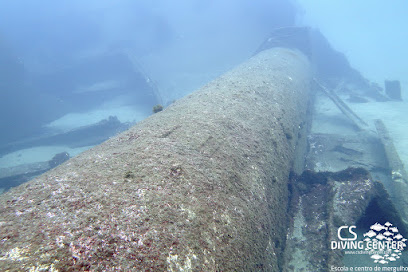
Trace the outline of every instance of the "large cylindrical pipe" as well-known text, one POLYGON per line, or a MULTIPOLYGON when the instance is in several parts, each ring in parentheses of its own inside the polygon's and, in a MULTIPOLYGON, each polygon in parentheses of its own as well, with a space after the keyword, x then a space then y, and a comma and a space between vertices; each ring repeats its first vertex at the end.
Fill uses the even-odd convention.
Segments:
POLYGON ((270 49, 264 51, 190 95, 176 102, 165 110, 146 119, 125 132, 53 169, 32 181, 11 190, 0 197, 0 270, 39 269, 58 271, 259 271, 277 271, 286 233, 287 183, 298 140, 304 138, 299 133, 306 115, 310 79, 308 61, 302 54, 288 49, 270 49))

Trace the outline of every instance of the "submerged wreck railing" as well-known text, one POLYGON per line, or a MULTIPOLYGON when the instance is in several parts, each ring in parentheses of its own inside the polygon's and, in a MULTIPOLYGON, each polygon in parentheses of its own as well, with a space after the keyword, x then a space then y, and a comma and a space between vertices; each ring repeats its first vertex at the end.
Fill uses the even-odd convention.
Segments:
POLYGON ((261 52, 238 67, 203 87, 198 91, 176 102, 165 110, 141 122, 127 131, 47 172, 34 180, 13 189, 0 196, 0 270, 103 271, 278 271, 285 244, 289 173, 295 157, 295 148, 299 141, 305 141, 306 137, 299 133, 306 117, 310 78, 308 60, 300 53, 287 49, 272 49, 261 52))
MULTIPOLYGON (((368 124, 357 115, 354 111, 350 109, 347 105, 336 93, 337 92, 328 89, 320 83, 317 79, 313 79, 313 81, 318 87, 336 106, 359 130, 362 130, 368 126, 368 124)), ((341 85, 343 84, 339 84, 338 89, 341 85)))

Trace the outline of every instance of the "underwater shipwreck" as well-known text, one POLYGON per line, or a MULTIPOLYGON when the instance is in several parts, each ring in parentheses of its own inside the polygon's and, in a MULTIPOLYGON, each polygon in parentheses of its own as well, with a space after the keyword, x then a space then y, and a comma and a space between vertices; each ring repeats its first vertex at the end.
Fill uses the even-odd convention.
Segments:
MULTIPOLYGON (((375 131, 369 128, 368 120, 363 120, 345 103, 345 96, 354 101, 368 100, 385 101, 390 98, 351 67, 343 55, 333 50, 323 36, 314 29, 290 27, 275 30, 250 59, 189 95, 99 145, 0 195, 0 271, 328 271, 352 262, 331 242, 343 237, 352 241, 353 237, 339 232, 344 227, 369 230, 371 225, 393 222, 402 238, 408 234, 407 174, 382 120, 375 120, 375 131), (331 103, 349 129, 343 134, 317 129, 322 120, 318 107, 323 103, 331 103)), ((376 260, 366 255, 367 264, 408 263, 403 252, 394 256, 379 256, 376 260)))

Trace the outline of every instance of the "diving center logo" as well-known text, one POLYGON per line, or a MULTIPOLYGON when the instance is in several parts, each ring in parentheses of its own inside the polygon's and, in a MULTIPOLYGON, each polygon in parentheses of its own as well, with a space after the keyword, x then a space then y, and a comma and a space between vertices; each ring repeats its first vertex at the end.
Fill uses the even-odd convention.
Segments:
POLYGON ((352 254, 369 254, 374 261, 374 263, 385 264, 395 261, 401 257, 402 252, 406 246, 406 239, 399 233, 398 228, 389 222, 387 222, 383 225, 378 222, 371 226, 369 231, 363 234, 364 240, 358 240, 357 234, 354 230, 357 226, 342 226, 338 228, 337 234, 339 241, 331 241, 331 250, 337 249, 354 250, 352 254), (349 233, 346 236, 345 233, 349 233))

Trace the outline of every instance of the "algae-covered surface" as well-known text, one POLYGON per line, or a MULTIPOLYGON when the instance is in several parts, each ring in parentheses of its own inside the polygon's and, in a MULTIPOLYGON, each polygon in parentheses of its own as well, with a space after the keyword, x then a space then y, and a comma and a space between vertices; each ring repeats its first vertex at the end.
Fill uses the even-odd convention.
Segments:
POLYGON ((307 60, 298 53, 285 49, 272 49, 261 53, 192 94, 176 102, 165 110, 150 117, 123 133, 92 149, 85 152, 37 178, 0 196, 0 271, 278 271, 286 235, 287 183, 299 131, 303 125, 308 99, 309 79, 307 60))

